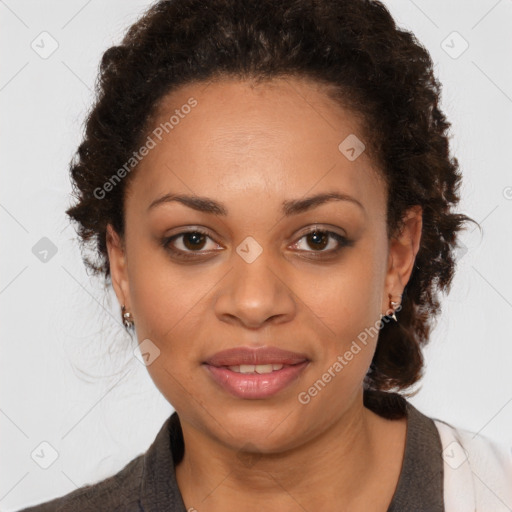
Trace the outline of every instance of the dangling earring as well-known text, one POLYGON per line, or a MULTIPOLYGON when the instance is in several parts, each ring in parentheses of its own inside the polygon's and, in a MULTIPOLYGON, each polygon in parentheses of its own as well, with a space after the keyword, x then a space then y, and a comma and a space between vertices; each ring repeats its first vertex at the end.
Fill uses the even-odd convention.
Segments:
POLYGON ((397 321, 396 314, 395 316, 395 311, 400 304, 400 302, 391 301, 391 305, 393 309, 393 314, 390 316, 396 321, 397 321))
POLYGON ((396 321, 398 321, 396 316, 395 311, 398 307, 400 304, 400 302, 390 301, 391 307, 392 305, 393 313, 390 315, 388 315, 382 314, 380 316, 381 321, 384 316, 389 316, 392 318, 396 321))
POLYGON ((122 309, 123 325, 126 327, 130 327, 134 325, 134 321, 133 317, 131 313, 126 311, 126 308, 124 304, 122 305, 122 309))

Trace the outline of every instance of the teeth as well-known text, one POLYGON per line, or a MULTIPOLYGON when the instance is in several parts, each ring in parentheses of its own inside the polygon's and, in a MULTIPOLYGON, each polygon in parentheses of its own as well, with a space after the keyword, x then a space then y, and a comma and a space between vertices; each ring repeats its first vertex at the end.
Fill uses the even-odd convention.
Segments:
POLYGON ((249 374, 250 373, 266 374, 282 369, 284 365, 282 364, 266 364, 262 365, 249 365, 229 366, 228 368, 232 371, 239 373, 249 374))

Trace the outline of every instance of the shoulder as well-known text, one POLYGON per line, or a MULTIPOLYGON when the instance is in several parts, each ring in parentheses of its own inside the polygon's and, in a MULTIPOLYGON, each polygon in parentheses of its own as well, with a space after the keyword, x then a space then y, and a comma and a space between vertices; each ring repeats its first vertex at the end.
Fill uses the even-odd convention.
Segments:
POLYGON ((146 452, 133 459, 114 475, 99 482, 81 487, 61 497, 18 511, 19 512, 94 512, 141 512, 146 509, 157 510, 182 510, 184 507, 174 475, 174 464, 183 454, 183 447, 180 424, 178 415, 175 411, 162 425, 156 437, 146 452))
POLYGON ((444 480, 446 508, 447 512, 454 510, 458 512, 478 510, 484 512, 491 512, 510 511, 512 507, 512 456, 510 451, 505 445, 480 434, 456 427, 438 419, 432 419, 439 433, 442 445, 442 456, 444 463, 444 480))
POLYGON ((56 499, 20 510, 19 512, 67 512, 78 511, 82 512, 91 511, 99 512, 104 511, 112 512, 116 510, 130 512, 138 512, 142 510, 139 504, 140 488, 143 476, 144 464, 144 455, 140 455, 128 463, 124 468, 114 475, 94 484, 84 486, 56 499))

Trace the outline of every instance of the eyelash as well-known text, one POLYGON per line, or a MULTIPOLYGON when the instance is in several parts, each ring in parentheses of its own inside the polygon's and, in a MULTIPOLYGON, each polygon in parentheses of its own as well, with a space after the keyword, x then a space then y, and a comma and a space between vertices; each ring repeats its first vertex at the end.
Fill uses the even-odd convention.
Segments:
MULTIPOLYGON (((353 245, 353 241, 335 232, 324 229, 313 228, 302 234, 300 238, 292 245, 295 245, 305 237, 313 233, 318 233, 327 235, 335 239, 339 244, 338 248, 327 251, 298 251, 301 252, 305 252, 318 253, 313 256, 310 256, 311 259, 321 259, 326 257, 323 254, 330 256, 336 255, 345 247, 349 247, 353 245)), ((200 228, 195 228, 191 230, 184 231, 163 239, 161 243, 164 249, 171 253, 174 258, 185 260, 197 259, 201 252, 199 251, 182 251, 184 250, 174 248, 171 244, 174 240, 185 235, 197 233, 204 235, 211 239, 209 233, 200 228)))

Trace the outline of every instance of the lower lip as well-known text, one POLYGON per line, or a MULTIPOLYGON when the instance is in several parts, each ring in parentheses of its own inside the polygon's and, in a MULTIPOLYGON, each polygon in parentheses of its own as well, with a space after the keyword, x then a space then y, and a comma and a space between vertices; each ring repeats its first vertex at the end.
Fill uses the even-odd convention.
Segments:
POLYGON ((278 393, 300 376, 301 372, 308 366, 309 361, 304 361, 303 363, 287 366, 267 374, 245 374, 231 371, 228 367, 217 367, 206 364, 205 365, 213 379, 224 389, 233 395, 239 398, 250 399, 263 399, 278 393))

